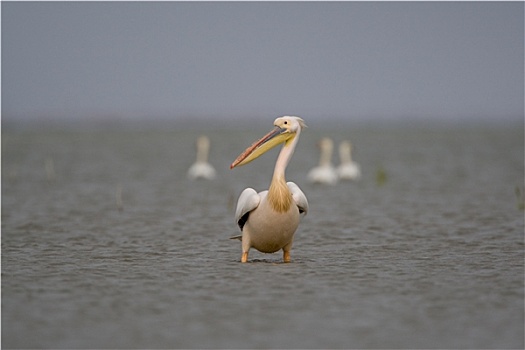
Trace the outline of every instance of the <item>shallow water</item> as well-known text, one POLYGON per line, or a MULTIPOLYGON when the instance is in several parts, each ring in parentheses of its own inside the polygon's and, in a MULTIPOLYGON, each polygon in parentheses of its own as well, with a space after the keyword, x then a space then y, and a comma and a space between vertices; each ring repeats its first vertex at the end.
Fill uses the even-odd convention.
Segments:
POLYGON ((277 150, 239 169, 229 170, 229 163, 267 129, 251 130, 240 135, 232 131, 195 129, 183 132, 175 128, 158 131, 4 131, 2 135, 2 344, 4 348, 437 348, 524 348, 524 212, 517 207, 516 186, 523 192, 524 170, 523 125, 512 128, 396 128, 364 127, 358 129, 306 130, 286 174, 307 194, 311 209, 297 231, 290 265, 281 263, 281 253, 267 255, 251 250, 249 264, 240 264, 240 242, 227 239, 239 233, 232 217, 237 197, 243 188, 267 189, 277 150), (309 184, 305 173, 318 162, 317 140, 329 135, 337 142, 349 137, 355 147, 354 159, 362 165, 363 180, 329 187, 309 184), (194 160, 194 139, 203 132, 211 137, 211 161, 220 176, 213 182, 187 180, 185 173, 194 160), (384 184, 376 179, 379 170, 387 174, 384 184))

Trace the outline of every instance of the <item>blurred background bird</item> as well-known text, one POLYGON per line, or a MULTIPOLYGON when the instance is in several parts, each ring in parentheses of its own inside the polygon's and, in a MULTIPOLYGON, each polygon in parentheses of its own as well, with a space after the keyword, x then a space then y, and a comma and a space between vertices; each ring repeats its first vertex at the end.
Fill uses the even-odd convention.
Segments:
POLYGON ((208 162, 208 158, 210 145, 210 139, 206 136, 200 136, 196 141, 196 161, 189 169, 187 175, 189 179, 202 179, 211 180, 216 177, 216 172, 213 166, 208 162))
POLYGON ((340 143, 339 148, 340 164, 337 169, 337 173, 340 180, 359 180, 361 177, 361 172, 360 165, 352 160, 352 145, 349 141, 345 140, 340 143))
POLYGON ((330 138, 324 137, 319 141, 318 145, 320 149, 320 156, 319 165, 316 167, 311 169, 308 174, 308 180, 313 183, 326 184, 332 185, 337 183, 338 178, 336 170, 332 164, 333 142, 330 138))

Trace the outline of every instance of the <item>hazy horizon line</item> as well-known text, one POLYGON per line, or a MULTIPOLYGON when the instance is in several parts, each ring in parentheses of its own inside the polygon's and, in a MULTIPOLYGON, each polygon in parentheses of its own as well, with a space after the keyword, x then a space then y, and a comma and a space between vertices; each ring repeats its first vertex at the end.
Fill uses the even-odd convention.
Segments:
MULTIPOLYGON (((25 129, 96 129, 152 129, 181 127, 194 128, 206 128, 227 129, 233 127, 240 129, 259 128, 267 127, 272 123, 274 118, 284 115, 294 115, 285 113, 277 115, 259 116, 255 114, 248 116, 237 115, 221 116, 202 115, 198 116, 188 115, 184 116, 176 115, 129 116, 114 114, 103 114, 81 118, 72 119, 64 116, 51 117, 47 116, 31 116, 19 117, 1 116, 1 123, 2 129, 10 130, 25 129)), ((523 128, 525 123, 525 117, 515 115, 487 116, 480 116, 476 118, 461 116, 428 116, 422 117, 417 115, 365 116, 330 116, 311 118, 304 114, 299 116, 303 117, 309 126, 328 128, 344 125, 349 125, 358 127, 369 126, 378 127, 382 126, 389 127, 396 126, 403 127, 410 126, 427 127, 476 126, 514 126, 518 124, 523 128)))

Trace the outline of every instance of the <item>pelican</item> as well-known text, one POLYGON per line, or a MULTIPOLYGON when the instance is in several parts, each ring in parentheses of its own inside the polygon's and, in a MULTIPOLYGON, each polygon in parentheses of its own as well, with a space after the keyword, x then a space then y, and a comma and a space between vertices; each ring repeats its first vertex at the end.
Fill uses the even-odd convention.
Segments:
POLYGON ((196 161, 189 169, 187 174, 188 178, 193 179, 198 179, 200 178, 210 180, 214 179, 216 175, 216 172, 212 165, 208 163, 208 156, 210 144, 209 138, 206 136, 201 136, 197 139, 196 144, 197 150, 196 161))
POLYGON ((330 138, 322 138, 318 144, 321 150, 320 157, 319 166, 314 168, 309 171, 308 176, 309 181, 313 183, 328 184, 332 185, 336 183, 338 179, 337 173, 335 169, 332 164, 331 160, 333 151, 333 142, 330 138))
POLYGON ((283 250, 283 261, 287 263, 291 261, 290 251, 292 247, 294 234, 299 224, 301 214, 307 215, 308 207, 308 202, 306 197, 299 187, 293 182, 286 182, 285 171, 297 145, 301 131, 306 125, 301 118, 293 116, 283 116, 274 120, 274 129, 250 146, 231 164, 230 169, 249 163, 277 145, 283 144, 275 165, 273 176, 268 190, 257 193, 253 188, 246 188, 239 197, 235 214, 235 219, 243 235, 232 237, 242 240, 242 251, 241 262, 247 262, 250 248, 254 248, 263 253, 273 253, 281 249, 283 250))
POLYGON ((352 160, 351 154, 352 146, 349 141, 342 141, 339 146, 339 150, 340 160, 341 163, 338 167, 337 171, 338 175, 341 180, 360 180, 361 174, 360 165, 352 160))

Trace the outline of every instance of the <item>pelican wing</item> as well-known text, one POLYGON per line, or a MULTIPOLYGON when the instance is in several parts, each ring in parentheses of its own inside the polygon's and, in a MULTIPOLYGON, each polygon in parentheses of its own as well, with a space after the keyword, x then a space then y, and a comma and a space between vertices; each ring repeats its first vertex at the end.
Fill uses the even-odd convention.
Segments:
POLYGON ((292 196, 301 213, 307 214, 308 210, 308 201, 305 195, 299 187, 293 182, 287 182, 287 184, 292 194, 292 196))
POLYGON ((247 220, 247 214, 253 210, 258 207, 261 198, 259 194, 252 188, 246 188, 239 197, 236 210, 235 216, 235 220, 239 226, 242 231, 244 225, 247 220))

